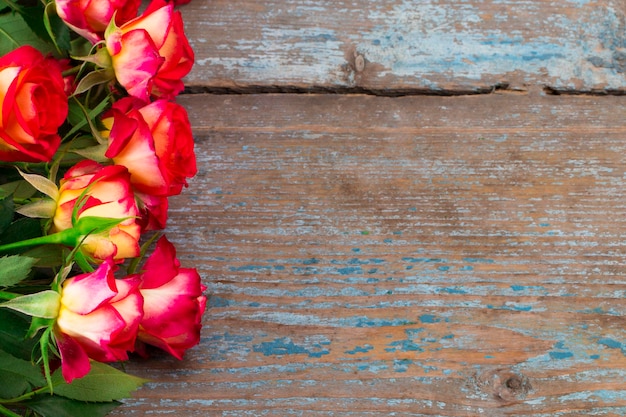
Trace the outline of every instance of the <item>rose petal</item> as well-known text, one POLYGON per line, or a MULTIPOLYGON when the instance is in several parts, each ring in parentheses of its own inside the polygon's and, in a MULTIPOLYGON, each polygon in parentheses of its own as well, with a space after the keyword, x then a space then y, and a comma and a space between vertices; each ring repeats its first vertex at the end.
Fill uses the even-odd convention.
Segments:
POLYGON ((101 305, 116 296, 117 292, 115 279, 113 275, 114 267, 111 262, 107 260, 100 265, 97 270, 92 273, 84 274, 66 280, 63 285, 63 292, 62 302, 65 308, 79 314, 89 314, 101 305), (84 296, 89 293, 88 297, 84 296))
POLYGON ((62 374, 66 382, 69 384, 75 379, 83 377, 89 372, 91 367, 89 357, 83 348, 75 340, 59 331, 55 331, 54 335, 61 358, 62 364, 62 374))

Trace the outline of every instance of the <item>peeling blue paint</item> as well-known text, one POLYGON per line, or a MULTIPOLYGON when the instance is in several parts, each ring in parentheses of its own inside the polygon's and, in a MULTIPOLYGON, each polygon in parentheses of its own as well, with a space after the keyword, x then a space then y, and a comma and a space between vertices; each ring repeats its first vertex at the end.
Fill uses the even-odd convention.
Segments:
POLYGON ((560 399, 561 402, 572 401, 595 401, 599 400, 607 402, 613 402, 618 400, 622 400, 626 395, 626 390, 611 390, 601 389, 601 390, 577 392, 561 396, 560 399))
POLYGON ((207 306, 210 308, 221 308, 231 306, 232 302, 233 301, 217 296, 212 295, 208 297, 208 301, 207 306))
POLYGON ((416 343, 411 340, 406 339, 406 340, 395 341, 388 344, 389 347, 384 350, 391 353, 400 351, 401 352, 424 352, 424 349, 420 345, 416 343))
POLYGON ((522 292, 526 291, 536 293, 546 292, 545 288, 543 286, 527 285, 511 285, 510 287, 513 291, 518 292, 522 292))
POLYGON ((468 291, 462 288, 458 287, 445 287, 438 291, 439 292, 441 292, 451 294, 460 294, 458 295, 468 294, 468 291))
POLYGON ((363 317, 355 317, 353 318, 341 320, 342 324, 350 326, 359 327, 363 327, 367 328, 372 327, 402 326, 414 324, 412 321, 403 319, 395 319, 391 320, 363 317))
POLYGON ((337 272, 342 275, 349 275, 356 274, 358 275, 363 274, 363 269, 359 266, 355 267, 351 267, 337 268, 337 272))
POLYGON ((408 368, 412 363, 413 362, 409 359, 395 359, 393 363, 393 368, 395 372, 399 372, 402 373, 407 372, 408 368))
POLYGON ((495 261, 491 259, 481 258, 463 258, 464 263, 465 262, 472 263, 482 263, 491 264, 495 263, 495 261))
POLYGON ((374 348, 372 345, 366 344, 363 346, 356 346, 353 349, 344 351, 346 353, 352 355, 354 355, 358 353, 366 353, 370 351, 374 348))
POLYGON ((425 323, 436 323, 441 321, 442 320, 438 318, 433 315, 427 314, 426 314, 419 316, 419 318, 420 322, 425 323))
POLYGON ((620 349, 623 347, 622 343, 613 339, 609 338, 600 338, 597 343, 611 349, 620 349))
POLYGON ((570 358, 574 356, 572 352, 566 351, 562 352, 558 352, 552 351, 553 352, 549 352, 550 359, 551 358, 557 360, 561 360, 570 358))
POLYGON ((311 265, 320 263, 318 262, 320 261, 316 258, 308 258, 310 259, 306 259, 302 260, 302 264, 307 265, 311 265))
POLYGON ((418 257, 420 258, 412 257, 403 257, 402 260, 407 262, 416 263, 442 263, 447 262, 443 259, 439 258, 432 258, 418 257))
POLYGON ((384 371, 388 370, 389 368, 388 364, 385 363, 381 361, 377 361, 375 362, 358 365, 357 369, 360 371, 365 371, 370 372, 375 374, 384 371))
POLYGON ((250 351, 249 344, 254 338, 252 335, 241 335, 224 332, 226 333, 214 334, 207 336, 201 338, 201 343, 209 354, 208 359, 212 361, 226 361, 230 355, 231 356, 242 358, 248 355, 250 351))
POLYGON ((285 355, 290 355, 305 354, 312 358, 319 358, 330 353, 328 349, 323 347, 321 343, 316 343, 312 344, 311 348, 296 344, 289 338, 283 337, 285 338, 277 338, 270 342, 263 342, 253 346, 253 351, 261 353, 265 356, 269 356, 276 355, 280 356, 285 355))
POLYGON ((526 312, 530 311, 534 308, 533 307, 528 305, 522 305, 510 302, 508 302, 504 305, 499 306, 495 306, 491 304, 487 304, 486 306, 488 309, 501 310, 518 311, 522 312, 526 312))
POLYGON ((257 272, 271 270, 272 268, 271 266, 265 265, 246 265, 237 267, 232 266, 228 269, 233 272, 257 272))

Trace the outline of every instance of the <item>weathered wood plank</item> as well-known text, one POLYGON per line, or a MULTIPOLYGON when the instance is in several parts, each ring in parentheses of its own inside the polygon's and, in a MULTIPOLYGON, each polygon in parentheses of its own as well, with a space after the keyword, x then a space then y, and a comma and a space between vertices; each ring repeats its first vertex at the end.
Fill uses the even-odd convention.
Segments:
POLYGON ((626 281, 624 274, 626 247, 626 128, 622 122, 626 101, 618 97, 492 95, 488 96, 387 98, 368 96, 264 95, 240 96, 182 96, 179 101, 188 108, 197 139, 199 174, 181 196, 173 200, 168 233, 185 265, 198 267, 211 294, 201 343, 181 362, 162 356, 130 362, 127 371, 153 380, 115 415, 240 416, 476 416, 543 416, 624 415, 626 411, 626 281))
POLYGON ((530 86, 546 87, 560 91, 624 92, 626 87, 624 72, 626 68, 626 3, 622 0, 472 0, 462 2, 447 0, 392 0, 380 2, 365 0, 273 0, 260 2, 253 0, 194 0, 182 9, 192 43, 197 55, 196 65, 186 81, 191 89, 259 89, 279 91, 293 89, 332 90, 359 89, 390 95, 420 92, 453 93, 477 93, 499 88, 525 90, 530 86))

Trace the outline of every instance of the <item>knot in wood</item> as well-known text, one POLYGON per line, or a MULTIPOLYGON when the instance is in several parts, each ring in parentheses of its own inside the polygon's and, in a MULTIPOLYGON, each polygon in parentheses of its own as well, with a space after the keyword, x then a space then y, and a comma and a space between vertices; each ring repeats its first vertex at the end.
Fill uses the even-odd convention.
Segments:
POLYGON ((355 69, 357 72, 361 72, 364 71, 365 67, 365 59, 363 55, 357 54, 355 58, 355 69))
POLYGON ((476 375, 474 381, 479 392, 493 397, 500 402, 508 403, 523 399, 532 389, 529 379, 523 375, 506 369, 497 369, 476 375))
POLYGON ((523 385, 522 380, 519 376, 515 375, 508 378, 505 382, 505 386, 509 389, 513 391, 519 390, 523 385))

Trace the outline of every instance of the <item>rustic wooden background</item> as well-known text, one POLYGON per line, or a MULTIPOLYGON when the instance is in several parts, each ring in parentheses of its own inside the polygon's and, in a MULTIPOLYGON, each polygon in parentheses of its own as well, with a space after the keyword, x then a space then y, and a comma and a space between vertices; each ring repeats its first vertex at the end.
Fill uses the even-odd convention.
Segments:
POLYGON ((161 355, 127 364, 127 371, 152 380, 113 415, 240 416, 626 416, 626 97, 626 0, 589 0, 194 0, 182 10, 197 62, 178 101, 188 109, 196 137, 199 173, 179 198, 173 199, 168 233, 184 265, 198 268, 208 288, 209 300, 201 343, 181 361, 161 355))

